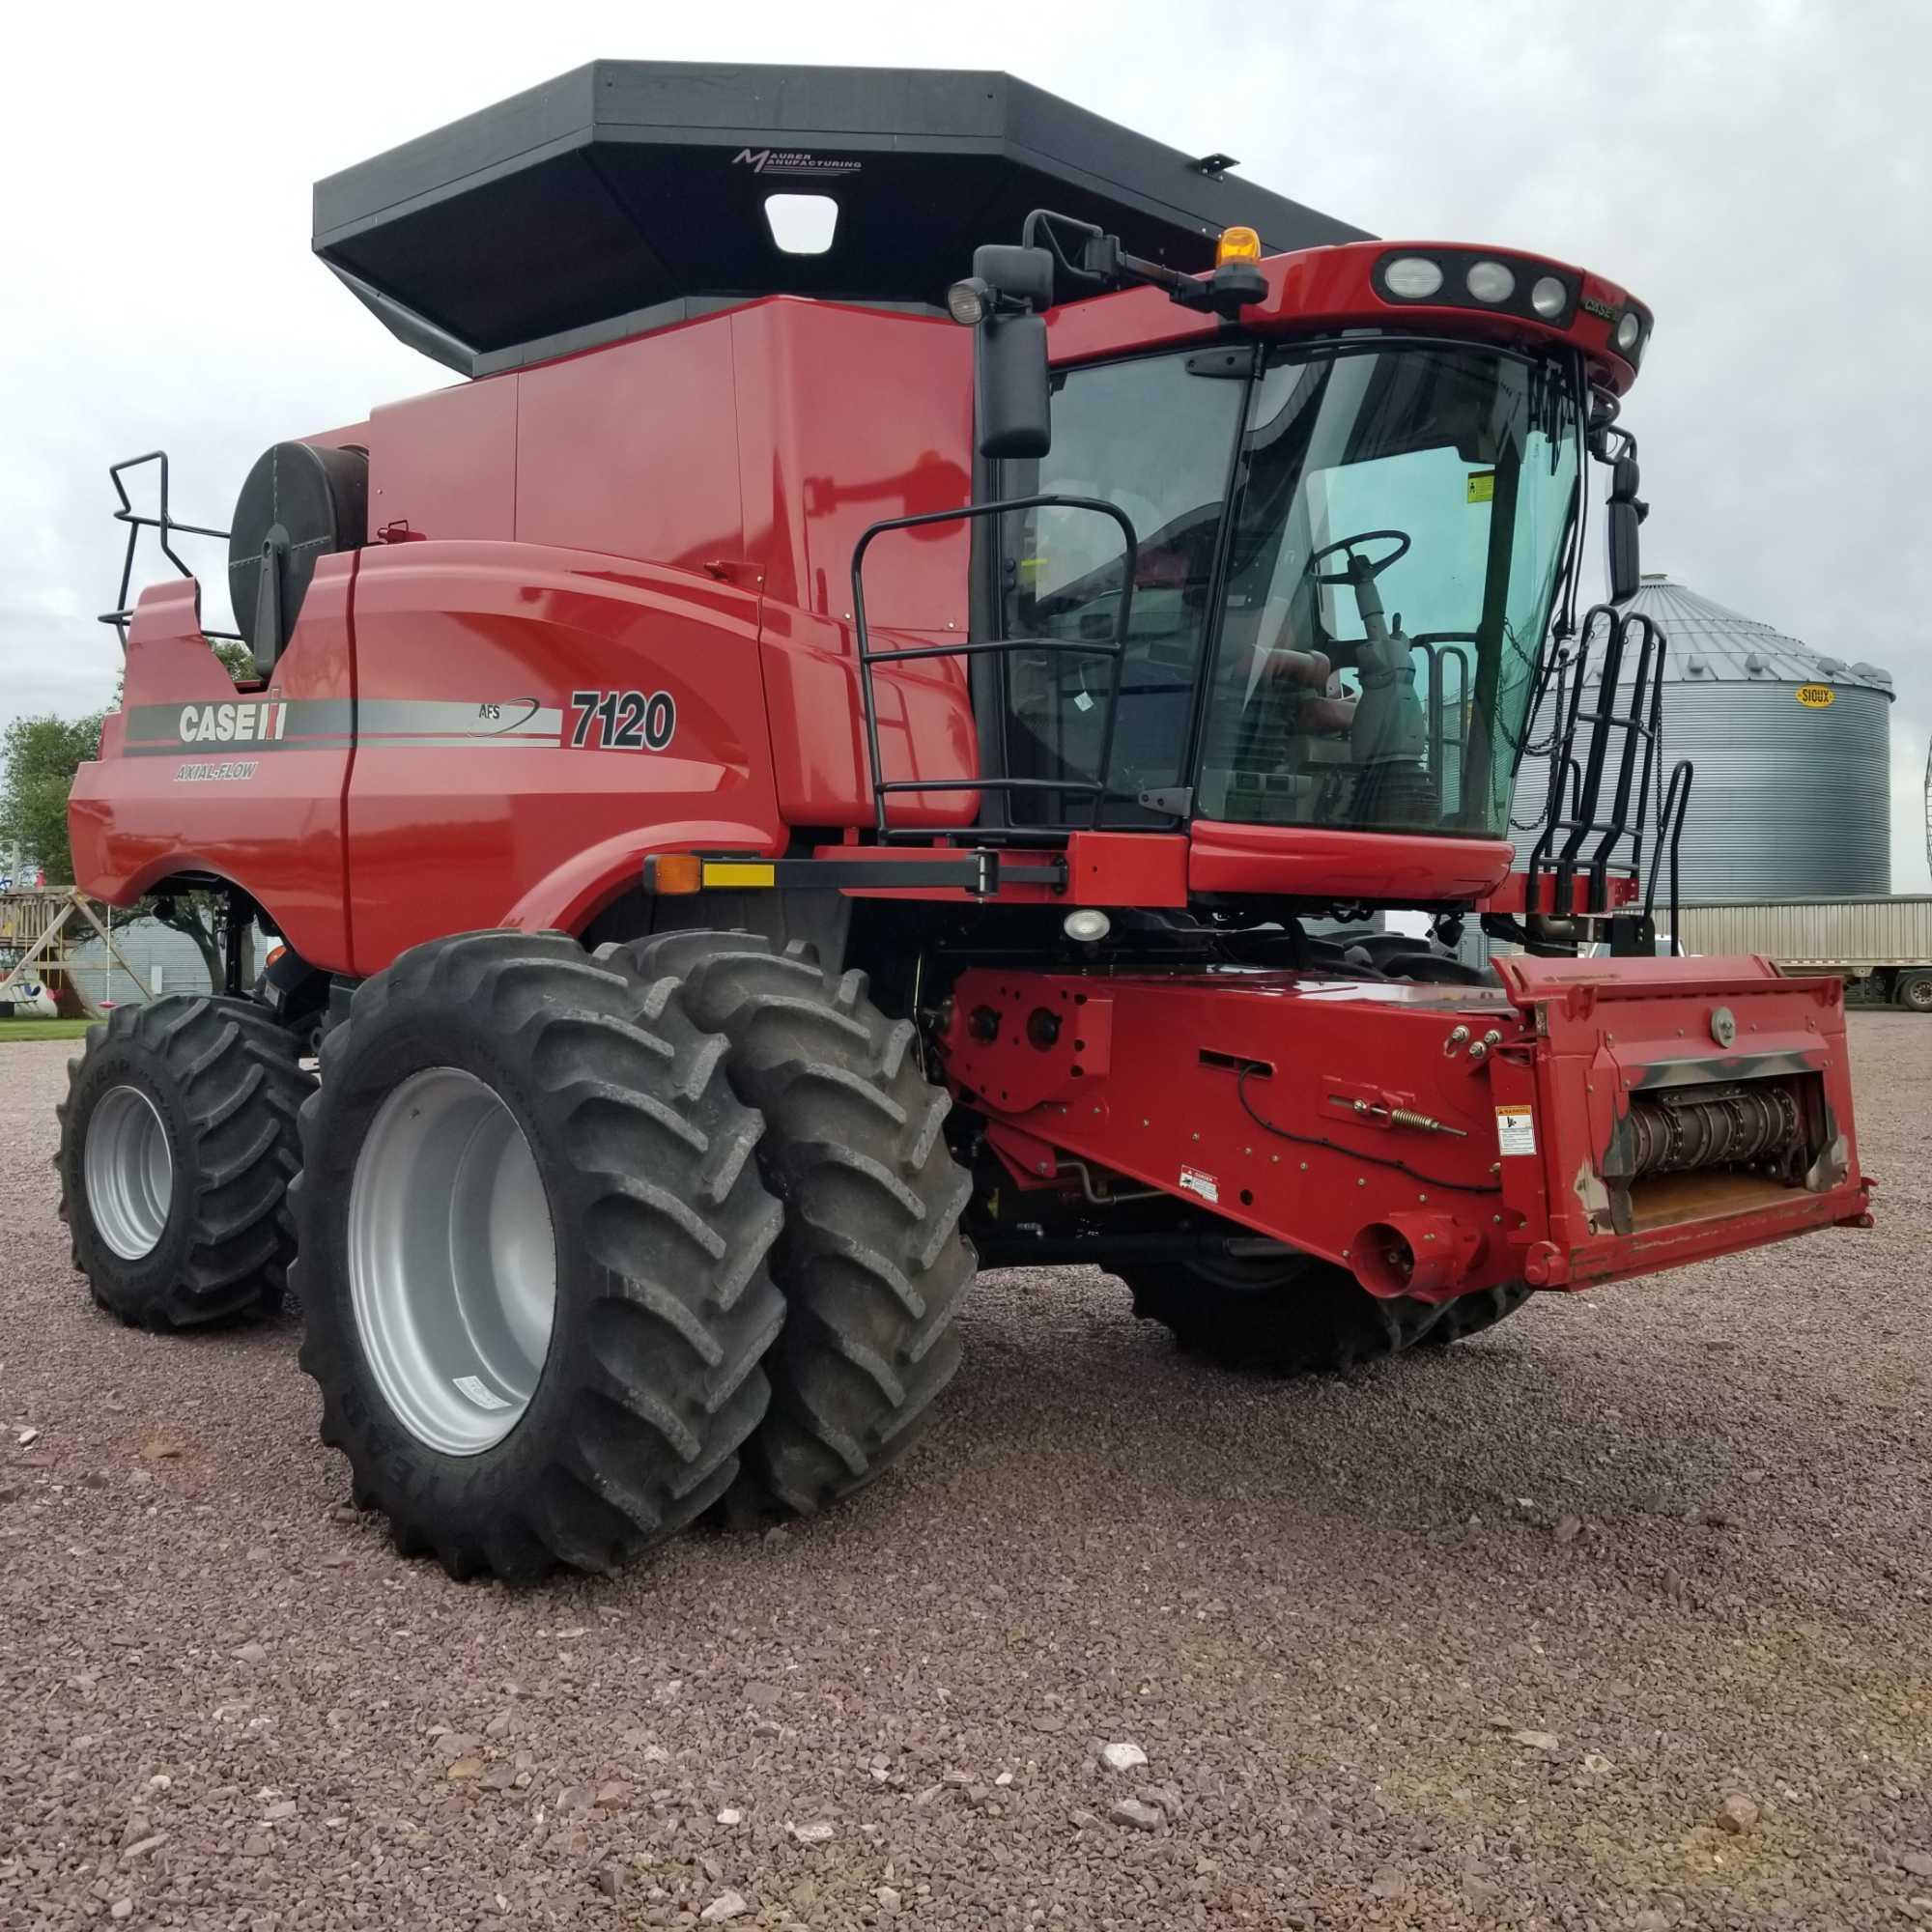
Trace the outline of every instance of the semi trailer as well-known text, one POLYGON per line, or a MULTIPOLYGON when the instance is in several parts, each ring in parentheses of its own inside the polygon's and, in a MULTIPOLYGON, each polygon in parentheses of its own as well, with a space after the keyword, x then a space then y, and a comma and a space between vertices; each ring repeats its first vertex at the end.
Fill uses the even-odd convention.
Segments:
POLYGON ((186 571, 129 595, 136 542, 180 540, 160 456, 119 466, 126 690, 70 806, 77 877, 109 902, 211 890, 278 942, 261 980, 117 1010, 74 1062, 57 1163, 74 1260, 101 1306, 132 1323, 210 1326, 298 1295, 325 1438, 348 1458, 355 1499, 459 1576, 611 1568, 715 1508, 812 1513, 862 1489, 916 1441, 960 1358, 959 1310, 980 1266, 1093 1261, 1185 1346, 1246 1368, 1333 1370, 1474 1334, 1529 1301, 1868 1220, 1836 977, 1783 978, 1759 957, 1648 957, 1656 909, 1636 895, 1653 791, 1662 639, 1645 620, 1577 606, 1589 503, 1604 479, 1612 586, 1634 584, 1641 506, 1634 440, 1617 419, 1651 341, 1650 309, 1597 271, 1504 245, 1378 240, 1000 75, 601 63, 319 184, 314 248, 384 323, 465 380, 269 449, 241 485, 227 582, 247 674, 224 670, 186 571), (1567 782, 1516 873, 1508 812, 1528 722, 1553 688, 1567 782), (1453 952, 1473 919, 1525 949, 1478 970, 1453 952), (1380 930, 1393 910, 1424 913, 1428 937, 1380 930))
POLYGON ((1796 976, 1836 974, 1868 1002, 1893 1004, 1918 1013, 1932 1013, 1932 897, 1899 895, 1761 903, 1717 903, 1683 907, 1680 917, 1686 950, 1701 952, 1755 954, 1769 959, 1780 973, 1796 976))

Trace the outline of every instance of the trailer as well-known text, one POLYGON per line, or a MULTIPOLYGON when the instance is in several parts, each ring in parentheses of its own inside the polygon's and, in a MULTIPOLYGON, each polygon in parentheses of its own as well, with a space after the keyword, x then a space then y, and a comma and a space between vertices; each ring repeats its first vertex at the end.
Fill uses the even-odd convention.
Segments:
MULTIPOLYGON (((242 483, 228 539, 242 678, 214 657, 192 578, 165 579, 105 614, 126 638, 125 695, 70 801, 78 874, 108 901, 215 891, 280 941, 258 982, 233 944, 223 990, 116 1013, 74 1065, 58 1166, 76 1264, 101 1305, 129 1322, 209 1329, 298 1293, 326 1440, 347 1456, 355 1498, 457 1576, 611 1568, 712 1511, 812 1514, 861 1491, 919 1440, 961 1357, 959 1312, 980 1265, 1073 1261, 1107 1266, 1181 1345, 1249 1371, 1333 1371, 1477 1334, 1529 1302, 1868 1220, 1837 978, 1783 979, 1760 959, 1657 957, 1637 881, 1647 838, 1667 850, 1687 775, 1658 769, 1662 638, 1641 615, 1577 608, 1585 500, 1604 478, 1613 591, 1635 586, 1640 474, 1622 412, 1653 332, 1649 307, 1594 270, 1509 246, 1378 239, 999 75, 599 63, 320 185, 314 246, 386 325, 469 380, 270 447, 242 483), (1521 871, 1507 835, 1517 760, 1555 674, 1563 784, 1521 871), (1453 952, 1473 920, 1525 947, 1484 971, 1453 952), (1385 911, 1420 911, 1425 935, 1379 930, 1385 911)), ((136 510, 115 469, 128 539, 176 530, 157 454, 158 509, 136 510)))
POLYGON ((1865 896, 1837 900, 1685 905, 1678 913, 1684 948, 1695 953, 1755 954, 1771 961, 1782 975, 1835 974, 1860 986, 1867 998, 1932 1014, 1932 896, 1865 896))

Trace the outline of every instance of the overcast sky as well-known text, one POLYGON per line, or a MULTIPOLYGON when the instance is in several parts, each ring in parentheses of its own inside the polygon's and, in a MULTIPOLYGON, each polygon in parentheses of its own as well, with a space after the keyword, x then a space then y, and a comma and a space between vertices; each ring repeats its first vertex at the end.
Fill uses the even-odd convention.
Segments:
POLYGON ((1827 652, 1893 671, 1893 890, 1927 892, 1922 787, 1932 718, 1932 494, 1926 486, 1932 324, 1932 7, 1914 0, 1570 5, 1561 0, 1421 0, 1421 4, 980 4, 963 8, 821 5, 440 7, 335 3, 314 14, 257 7, 8 9, 0 117, 0 713, 84 710, 106 700, 119 647, 92 616, 111 603, 120 557, 105 466, 163 443, 174 459, 176 515, 224 526, 245 469, 269 442, 364 415, 371 405, 444 384, 448 373, 397 345, 308 252, 312 180, 597 56, 1002 68, 1190 153, 1229 151, 1252 179, 1384 236, 1505 242, 1585 265, 1624 283, 1657 310, 1656 341, 1624 418, 1642 441, 1646 562, 1827 652))

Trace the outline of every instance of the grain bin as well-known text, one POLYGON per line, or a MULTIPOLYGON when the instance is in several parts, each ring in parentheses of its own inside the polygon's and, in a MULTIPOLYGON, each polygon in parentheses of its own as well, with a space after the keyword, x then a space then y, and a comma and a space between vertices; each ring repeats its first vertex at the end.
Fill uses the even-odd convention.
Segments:
MULTIPOLYGON (((1627 608, 1649 616, 1667 638, 1663 696, 1662 770, 1688 756, 1696 767, 1681 851, 1681 897, 1685 902, 1775 901, 1887 895, 1889 891, 1889 785, 1890 674, 1869 664, 1823 655, 1658 573, 1646 574, 1627 608)), ((1548 781, 1546 762, 1531 754, 1520 767, 1513 815, 1520 866, 1526 858, 1544 810, 1548 781)), ((1531 743, 1548 735, 1548 718, 1538 719, 1531 743)))

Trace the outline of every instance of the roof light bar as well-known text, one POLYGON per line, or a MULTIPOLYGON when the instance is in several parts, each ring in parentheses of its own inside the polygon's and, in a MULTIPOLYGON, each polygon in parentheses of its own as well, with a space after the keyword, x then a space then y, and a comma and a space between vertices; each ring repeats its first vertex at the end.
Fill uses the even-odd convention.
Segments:
POLYGON ((1580 276, 1541 262, 1509 259, 1487 250, 1432 248, 1391 250, 1375 263, 1370 277, 1377 294, 1389 304, 1475 309, 1513 315, 1557 328, 1569 328, 1585 309, 1608 325, 1613 350, 1634 366, 1639 361, 1651 328, 1650 314, 1637 303, 1617 307, 1584 296, 1580 276))

